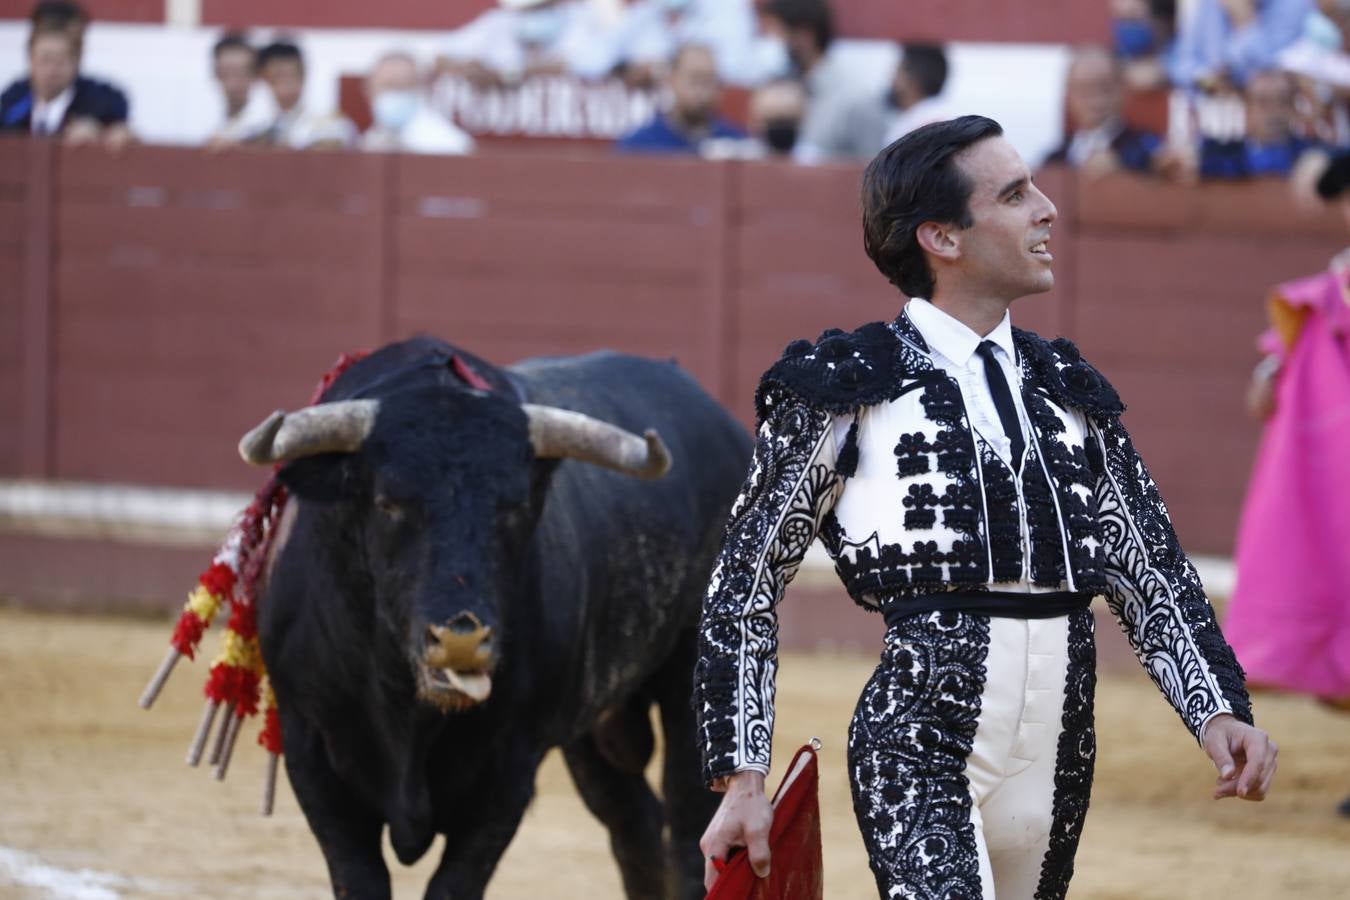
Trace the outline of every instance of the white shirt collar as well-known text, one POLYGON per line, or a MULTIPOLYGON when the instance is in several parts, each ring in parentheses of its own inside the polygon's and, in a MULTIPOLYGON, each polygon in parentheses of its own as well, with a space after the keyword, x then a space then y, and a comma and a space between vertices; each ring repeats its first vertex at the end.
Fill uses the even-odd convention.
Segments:
POLYGON ((46 102, 35 101, 31 118, 33 131, 37 129, 39 121, 44 125, 48 134, 54 134, 59 130, 66 113, 73 100, 75 93, 75 84, 73 83, 51 100, 46 102))
POLYGON ((905 306, 905 312, 931 348, 959 366, 965 367, 981 342, 988 339, 1004 351, 1010 360, 1016 360, 1009 313, 1006 311, 999 323, 988 335, 982 337, 966 325, 937 307, 926 299, 914 298, 905 306))

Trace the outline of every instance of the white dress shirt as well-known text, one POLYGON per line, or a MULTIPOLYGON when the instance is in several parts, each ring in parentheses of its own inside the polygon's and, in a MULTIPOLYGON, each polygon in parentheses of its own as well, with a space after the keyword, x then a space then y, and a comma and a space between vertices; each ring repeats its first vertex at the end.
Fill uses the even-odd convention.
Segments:
POLYGON ((1011 464, 1011 442, 1005 431, 988 384, 984 361, 975 351, 983 340, 994 343, 994 355, 1005 375, 1016 407, 1025 445, 1029 436, 1028 420, 1020 392, 1021 376, 1016 362, 1010 319, 1007 311, 993 331, 983 338, 964 324, 924 299, 912 299, 905 308, 910 319, 928 344, 933 364, 947 372, 958 384, 972 426, 1004 461, 1011 464))
POLYGON ((72 84, 50 101, 44 102, 35 99, 31 119, 31 129, 34 134, 53 135, 59 132, 66 113, 73 100, 76 86, 72 84))
POLYGON ((1124 128, 1119 121, 1111 120, 1095 129, 1077 131, 1071 137, 1067 152, 1067 160, 1073 167, 1079 167, 1098 154, 1111 151, 1113 143, 1124 128))

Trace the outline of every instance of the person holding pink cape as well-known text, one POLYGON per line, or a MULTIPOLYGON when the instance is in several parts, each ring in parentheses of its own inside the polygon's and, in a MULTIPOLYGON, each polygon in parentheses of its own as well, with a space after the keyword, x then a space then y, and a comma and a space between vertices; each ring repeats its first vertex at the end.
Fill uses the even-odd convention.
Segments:
MULTIPOLYGON (((1350 249, 1337 256, 1325 272, 1277 286, 1268 301, 1272 326, 1260 339, 1267 356, 1256 369, 1248 402, 1254 415, 1267 419, 1241 518, 1236 549, 1237 581, 1223 629, 1252 685, 1308 694, 1337 709, 1350 712, 1350 345, 1350 249)), ((1350 225, 1350 152, 1336 157, 1316 183, 1322 199, 1339 205, 1350 225)), ((1349 797, 1339 807, 1340 814, 1350 816, 1349 797)))

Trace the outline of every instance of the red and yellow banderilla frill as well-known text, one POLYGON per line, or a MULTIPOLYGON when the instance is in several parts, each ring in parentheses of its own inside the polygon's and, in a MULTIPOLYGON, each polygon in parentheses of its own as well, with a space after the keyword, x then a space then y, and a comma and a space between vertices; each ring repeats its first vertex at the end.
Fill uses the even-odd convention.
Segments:
MULTIPOLYGON (((259 584, 276 535, 276 529, 287 500, 286 490, 273 474, 231 528, 225 542, 190 593, 174 629, 166 655, 140 698, 140 707, 150 709, 177 663, 184 656, 193 661, 203 636, 226 603, 231 608, 220 651, 212 663, 204 689, 207 702, 187 754, 187 764, 197 766, 212 735, 219 712, 225 710, 224 720, 215 734, 208 759, 217 780, 224 780, 243 719, 256 714, 261 700, 265 708, 264 725, 257 742, 270 753, 262 803, 263 815, 272 814, 279 757, 283 747, 276 697, 267 678, 258 640, 256 614, 259 584)), ((336 378, 366 354, 344 354, 318 385, 309 403, 316 404, 336 378)))

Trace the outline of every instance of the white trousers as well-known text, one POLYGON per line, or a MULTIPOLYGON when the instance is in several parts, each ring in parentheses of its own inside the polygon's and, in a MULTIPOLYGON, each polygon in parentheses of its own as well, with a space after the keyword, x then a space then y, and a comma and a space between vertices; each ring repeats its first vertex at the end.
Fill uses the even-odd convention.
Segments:
POLYGON ((883 658, 861 698, 850 733, 850 762, 855 808, 881 897, 1021 900, 1064 897, 1090 792, 1095 740, 1092 724, 1092 695, 1095 685, 1091 612, 1082 609, 1070 615, 1047 619, 998 618, 949 612, 911 616, 889 629, 883 658))

